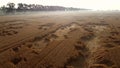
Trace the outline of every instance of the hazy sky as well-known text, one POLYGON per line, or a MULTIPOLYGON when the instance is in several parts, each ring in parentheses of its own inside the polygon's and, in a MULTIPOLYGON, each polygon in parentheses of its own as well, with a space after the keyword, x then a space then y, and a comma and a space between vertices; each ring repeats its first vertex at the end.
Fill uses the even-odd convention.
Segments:
POLYGON ((7 4, 8 2, 12 2, 16 4, 19 3, 35 4, 50 5, 55 5, 68 7, 72 7, 85 8, 98 10, 102 9, 103 10, 115 10, 119 9, 120 11, 120 0, 0 0, 0 6, 7 4))

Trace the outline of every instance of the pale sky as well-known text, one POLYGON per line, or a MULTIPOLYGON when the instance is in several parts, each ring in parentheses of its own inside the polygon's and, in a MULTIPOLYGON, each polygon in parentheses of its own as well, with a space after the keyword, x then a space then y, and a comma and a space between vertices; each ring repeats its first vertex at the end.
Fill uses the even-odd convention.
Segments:
POLYGON ((0 0, 0 6, 5 5, 9 2, 12 2, 16 4, 19 3, 35 4, 48 5, 55 5, 69 7, 85 8, 89 9, 102 10, 120 10, 120 0, 0 0))

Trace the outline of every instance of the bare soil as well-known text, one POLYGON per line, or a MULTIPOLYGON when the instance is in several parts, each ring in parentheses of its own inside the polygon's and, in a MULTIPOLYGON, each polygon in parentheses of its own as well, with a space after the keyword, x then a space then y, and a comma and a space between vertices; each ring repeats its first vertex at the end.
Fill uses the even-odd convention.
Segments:
POLYGON ((70 12, 55 12, 37 13, 26 15, 16 15, 0 16, 0 68, 120 68, 120 16, 120 12, 116 11, 115 12, 111 11, 84 11, 78 12, 72 11, 70 12))

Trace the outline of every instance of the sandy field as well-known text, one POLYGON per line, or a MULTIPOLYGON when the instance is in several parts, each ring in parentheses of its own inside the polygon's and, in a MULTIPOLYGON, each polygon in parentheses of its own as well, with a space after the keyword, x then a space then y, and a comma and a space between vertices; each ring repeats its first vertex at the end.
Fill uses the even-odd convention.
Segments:
POLYGON ((116 11, 79 11, 61 12, 55 11, 57 12, 40 12, 18 15, 14 15, 0 16, 0 68, 120 68, 120 12, 116 11))

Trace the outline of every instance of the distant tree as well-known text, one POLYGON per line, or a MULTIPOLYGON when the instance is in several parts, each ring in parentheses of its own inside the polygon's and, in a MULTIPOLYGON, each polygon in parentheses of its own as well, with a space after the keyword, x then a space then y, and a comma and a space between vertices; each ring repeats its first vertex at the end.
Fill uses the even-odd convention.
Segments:
POLYGON ((7 12, 13 12, 15 9, 15 4, 13 3, 9 3, 8 2, 7 7, 8 5, 7 12))
POLYGON ((13 9, 15 8, 15 4, 13 3, 9 3, 7 4, 8 8, 13 9))
POLYGON ((18 10, 22 10, 24 6, 24 4, 20 3, 18 3, 18 10))
POLYGON ((24 9, 27 10, 28 8, 28 4, 24 4, 24 9))
POLYGON ((6 10, 7 6, 6 8, 4 4, 1 8, 2 11, 5 12, 6 12, 7 8, 6 10))
POLYGON ((28 7, 28 5, 23 3, 18 3, 18 7, 17 10, 20 11, 26 11, 28 7))

